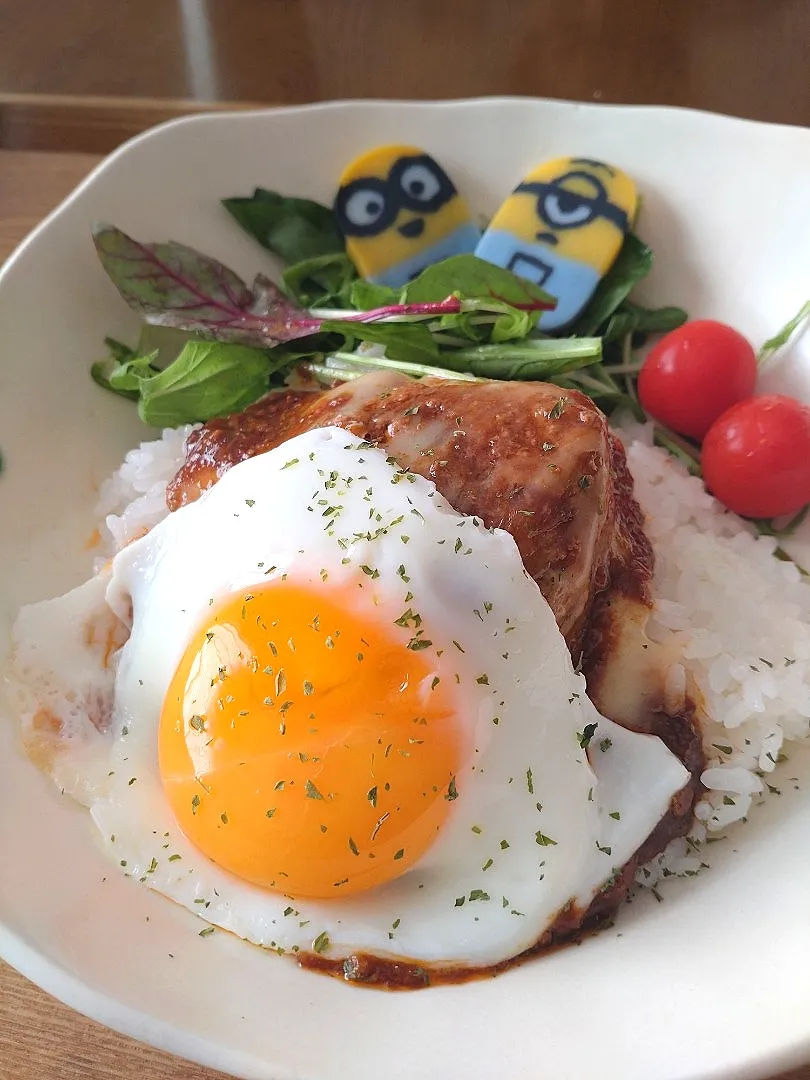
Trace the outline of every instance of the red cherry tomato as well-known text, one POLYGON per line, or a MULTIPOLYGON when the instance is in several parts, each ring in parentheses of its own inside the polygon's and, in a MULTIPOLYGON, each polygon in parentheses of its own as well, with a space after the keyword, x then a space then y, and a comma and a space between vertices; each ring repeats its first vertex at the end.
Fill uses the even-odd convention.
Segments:
POLYGON ((797 511, 810 502, 810 407, 783 395, 771 395, 748 399, 730 408, 710 428, 702 446, 702 464, 704 480, 708 489, 729 509, 745 517, 770 518, 797 511))
POLYGON ((722 323, 709 320, 695 320, 669 333, 654 345, 650 351, 639 374, 638 389, 640 402, 648 414, 675 432, 701 440, 711 425, 725 410, 753 394, 757 371, 755 352, 748 341, 734 329, 722 323))

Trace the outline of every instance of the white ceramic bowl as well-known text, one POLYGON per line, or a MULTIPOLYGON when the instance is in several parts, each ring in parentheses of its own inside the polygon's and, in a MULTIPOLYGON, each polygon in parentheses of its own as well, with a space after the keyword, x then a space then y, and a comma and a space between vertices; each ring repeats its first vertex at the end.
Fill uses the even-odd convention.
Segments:
MULTIPOLYGON (((627 907, 613 930, 492 979, 402 995, 362 990, 311 974, 222 934, 201 940, 194 918, 121 876, 103 859, 87 814, 67 803, 21 754, 12 717, 0 714, 0 956, 68 1004, 122 1031, 185 1056, 245 1077, 370 1080, 519 1077, 577 1080, 674 1080, 761 1077, 810 1057, 810 785, 788 786, 715 850, 712 869, 692 881, 668 883, 660 905, 648 897, 627 907)), ((111 155, 21 247, 0 275, 0 446, 7 466, 0 482, 0 655, 18 604, 66 590, 88 575, 95 486, 144 435, 131 405, 97 389, 87 374, 105 333, 131 339, 136 323, 97 263, 89 233, 94 219, 110 220, 141 239, 178 239, 217 256, 247 277, 268 266, 268 256, 233 224, 217 200, 261 185, 328 201, 345 161, 377 141, 413 142, 435 152, 478 211, 491 211, 533 162, 572 152, 614 161, 635 176, 645 197, 640 229, 658 259, 642 295, 731 322, 758 343, 794 313, 810 294, 810 132, 685 111, 594 106, 527 100, 486 100, 443 104, 351 103, 181 120, 153 130, 111 155)), ((810 343, 806 338, 766 379, 810 400, 810 343)), ((810 780, 810 755, 793 752, 789 774, 810 780)))

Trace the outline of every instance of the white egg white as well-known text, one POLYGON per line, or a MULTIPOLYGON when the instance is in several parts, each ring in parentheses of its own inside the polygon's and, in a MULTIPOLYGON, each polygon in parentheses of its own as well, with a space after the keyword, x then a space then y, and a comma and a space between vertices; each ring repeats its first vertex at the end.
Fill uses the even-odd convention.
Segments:
POLYGON ((13 627, 13 662, 4 687, 14 712, 20 717, 23 740, 34 760, 46 766, 61 791, 89 807, 106 785, 111 744, 110 724, 114 699, 114 675, 110 660, 115 654, 109 643, 126 640, 127 630, 105 602, 111 571, 109 566, 88 581, 63 596, 22 607, 13 627))
MULTIPOLYGON (((132 626, 118 659, 111 732, 83 743, 84 795, 110 855, 127 873, 217 925, 261 945, 288 951, 322 950, 334 959, 358 952, 454 966, 489 966, 531 948, 570 900, 584 907, 656 826, 689 774, 657 738, 628 732, 601 717, 592 706, 547 603, 524 569, 512 536, 456 513, 430 482, 400 470, 384 453, 335 428, 315 430, 234 467, 198 501, 175 512, 115 557, 105 597, 86 595, 89 608, 104 608, 132 626), (271 566, 316 588, 349 580, 363 564, 379 571, 367 584, 379 612, 397 617, 408 605, 419 612, 439 664, 456 687, 459 721, 466 726, 473 751, 456 778, 458 794, 436 841, 413 868, 388 885, 329 901, 295 900, 243 882, 208 861, 179 831, 163 794, 157 763, 157 728, 164 696, 186 646, 212 601, 267 582, 271 566), (582 733, 597 724, 589 763, 582 733), (329 505, 340 512, 322 517, 329 505), (405 564, 407 584, 397 571, 405 564)), ((17 628, 18 649, 35 639, 45 618, 59 626, 59 609, 36 604, 17 628)), ((61 667, 51 681, 69 692, 71 675, 61 667)))

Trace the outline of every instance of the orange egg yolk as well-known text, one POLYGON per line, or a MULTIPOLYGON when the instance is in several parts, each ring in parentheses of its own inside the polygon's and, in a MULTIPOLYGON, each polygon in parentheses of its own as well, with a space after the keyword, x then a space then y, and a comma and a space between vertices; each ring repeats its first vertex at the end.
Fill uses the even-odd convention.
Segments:
POLYGON ((414 647, 398 626, 383 623, 380 608, 367 605, 366 619, 350 593, 276 580, 251 592, 239 593, 214 606, 189 643, 168 690, 160 719, 159 760, 164 790, 180 827, 194 844, 213 861, 242 878, 293 897, 337 897, 388 882, 412 867, 435 839, 452 805, 463 752, 454 699, 438 676, 434 649, 414 647))

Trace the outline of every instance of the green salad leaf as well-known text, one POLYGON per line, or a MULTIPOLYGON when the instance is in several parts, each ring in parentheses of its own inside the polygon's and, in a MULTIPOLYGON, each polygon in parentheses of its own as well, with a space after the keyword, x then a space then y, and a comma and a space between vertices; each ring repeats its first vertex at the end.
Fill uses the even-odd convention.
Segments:
POLYGON ((540 287, 508 270, 504 269, 470 254, 463 254, 450 257, 428 267, 402 289, 400 303, 422 303, 439 301, 450 295, 455 295, 470 299, 478 298, 497 301, 519 310, 533 311, 538 318, 541 311, 553 309, 557 301, 540 287))
POLYGON ((645 308, 626 299, 606 322, 602 336, 606 342, 620 341, 629 334, 645 337, 654 333, 665 333, 680 327, 689 317, 683 309, 676 307, 665 307, 654 309, 645 308))
POLYGON ((792 319, 773 336, 764 343, 757 355, 757 362, 760 367, 770 360, 776 352, 787 344, 792 336, 806 320, 810 319, 810 301, 808 301, 792 319))
POLYGON ((461 345, 468 343, 499 343, 522 340, 533 330, 542 311, 553 308, 555 301, 541 288, 509 271, 469 254, 450 257, 425 269, 412 281, 398 290, 360 280, 355 281, 349 290, 348 299, 352 306, 360 309, 408 304, 438 303, 453 295, 463 301, 463 310, 442 316, 434 329, 445 335, 441 338, 442 344, 461 345))
MULTIPOLYGON (((543 311, 555 308, 556 300, 533 282, 470 254, 454 256, 430 266, 398 290, 362 280, 347 253, 331 209, 316 202, 258 188, 249 196, 224 199, 223 206, 249 234, 286 264, 280 286, 259 274, 251 287, 220 261, 176 242, 142 244, 109 224, 94 227, 94 240, 101 263, 126 302, 146 320, 136 349, 108 337, 106 358, 92 365, 91 376, 105 389, 135 401, 143 421, 156 426, 173 426, 238 412, 284 382, 295 369, 330 386, 375 369, 393 370, 416 378, 542 380, 587 394, 608 414, 620 405, 645 420, 636 389, 642 362, 636 351, 651 334, 667 333, 686 322, 687 313, 677 306, 647 308, 629 297, 653 267, 653 252, 636 234, 627 233, 612 268, 602 277, 584 311, 565 331, 551 335, 537 330, 543 311)), ((700 447, 655 423, 653 439, 701 476, 700 447)), ((810 319, 810 302, 759 350, 759 363, 764 363, 810 319)), ((780 535, 771 522, 751 522, 761 532, 780 535)))
MULTIPOLYGON (((108 350, 110 359, 118 363, 124 363, 134 357, 135 351, 124 343, 111 337, 105 337, 104 343, 108 350)), ((149 350, 138 350, 141 351, 151 351, 149 350)))
POLYGON ((564 340, 532 339, 517 343, 481 345, 459 350, 437 349, 434 356, 421 358, 415 352, 409 360, 407 352, 387 347, 385 357, 341 350, 329 354, 322 365, 308 365, 308 371, 317 376, 339 373, 342 377, 352 378, 370 368, 392 369, 417 378, 428 377, 472 380, 483 379, 558 381, 568 372, 599 364, 601 359, 601 338, 564 340))
POLYGON ((553 381, 571 371, 586 368, 602 360, 602 344, 600 338, 585 338, 565 340, 546 338, 528 338, 517 343, 480 345, 444 352, 439 363, 450 370, 465 371, 482 378, 508 380, 553 381))
POLYGON ((155 351, 148 354, 134 356, 128 360, 124 361, 108 372, 108 381, 110 389, 124 396, 130 397, 134 394, 140 399, 142 385, 160 374, 160 370, 155 363, 159 354, 155 351))
MULTIPOLYGON (((417 377, 545 380, 586 392, 608 412, 621 403, 640 415, 634 384, 639 365, 632 357, 632 344, 649 333, 677 326, 686 315, 676 308, 647 309, 626 299, 632 285, 650 271, 652 252, 635 237, 627 237, 616 264, 597 289, 591 304, 570 336, 556 337, 537 332, 537 321, 556 301, 537 285, 473 255, 455 256, 429 267, 399 290, 361 281, 342 247, 300 257, 283 272, 283 291, 260 274, 250 289, 234 272, 216 260, 177 243, 140 243, 111 226, 98 226, 94 235, 102 263, 124 298, 147 320, 137 351, 108 341, 109 358, 93 366, 93 378, 111 391, 137 400, 142 419, 157 425, 178 424, 241 410, 297 367, 326 384, 353 378, 377 366, 417 377)), ((288 200, 262 193, 238 205, 241 216, 262 212, 262 221, 308 222, 314 230, 324 225, 325 207, 315 211, 307 200, 288 200)), ((290 255, 301 255, 301 245, 284 249, 290 255)))
POLYGON ((358 278, 351 286, 349 297, 350 306, 357 310, 369 310, 379 307, 389 306, 400 302, 401 290, 396 290, 387 286, 377 284, 358 278))
POLYGON ((365 323, 343 320, 325 320, 321 327, 322 331, 340 334, 344 339, 339 351, 349 351, 361 342, 383 345, 388 358, 419 364, 435 364, 439 359, 439 348, 427 326, 422 322, 365 323))
POLYGON ((118 370, 136 358, 138 352, 125 344, 111 337, 105 337, 104 342, 108 352, 107 357, 92 364, 90 371, 91 376, 96 383, 105 389, 113 391, 121 396, 137 401, 140 396, 138 385, 128 389, 113 386, 111 378, 118 370))
POLYGON ((269 383, 269 377, 275 366, 264 351, 237 345, 195 340, 187 343, 175 360, 162 370, 154 366, 158 351, 145 355, 131 356, 105 372, 107 388, 119 394, 137 399, 139 415, 145 423, 158 427, 177 426, 239 411, 266 393, 269 383))
POLYGON ((344 241, 337 228, 332 210, 313 200, 295 197, 286 197, 265 188, 256 188, 252 196, 222 199, 222 204, 241 226, 263 246, 277 255, 288 264, 345 251, 344 241))
POLYGON ((268 379, 273 366, 266 352, 244 346, 209 342, 192 341, 187 344, 175 361, 158 374, 144 378, 140 386, 139 414, 144 422, 157 427, 175 426, 182 423, 204 420, 239 411, 262 396, 268 390, 268 379))
POLYGON ((358 283, 356 267, 343 251, 334 253, 316 256, 297 262, 286 268, 282 275, 282 285, 286 293, 305 308, 353 307, 351 299, 353 289, 358 283))
POLYGON ((593 295, 585 310, 568 330, 573 336, 589 336, 596 333, 626 299, 634 285, 645 278, 653 267, 653 251, 633 233, 628 233, 614 263, 597 285, 593 295))

